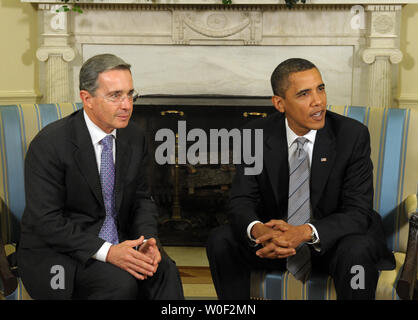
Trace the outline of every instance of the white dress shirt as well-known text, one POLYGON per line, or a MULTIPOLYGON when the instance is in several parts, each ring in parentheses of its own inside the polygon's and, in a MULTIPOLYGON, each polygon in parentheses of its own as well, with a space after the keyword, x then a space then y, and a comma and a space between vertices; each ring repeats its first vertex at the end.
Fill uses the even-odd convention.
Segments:
MULTIPOLYGON (((290 163, 290 157, 295 151, 297 147, 297 143, 295 141, 299 136, 293 132, 293 131, 288 125, 287 117, 285 119, 285 123, 287 139, 288 149, 288 160, 290 163)), ((308 154, 309 160, 309 164, 311 164, 314 144, 317 132, 317 130, 311 130, 302 137, 306 138, 308 140, 305 144, 303 148, 308 154)), ((314 242, 307 242, 310 244, 315 244, 314 246, 315 250, 320 251, 319 240, 319 236, 315 227, 311 223, 306 223, 311 227, 315 234, 317 240, 314 242)), ((253 221, 248 225, 247 230, 247 234, 250 240, 255 241, 251 234, 251 230, 253 226, 257 223, 262 223, 259 221, 253 221)))
MULTIPOLYGON (((84 110, 83 111, 84 117, 93 145, 97 163, 98 170, 100 175, 100 170, 102 146, 100 142, 104 137, 109 135, 101 129, 95 124, 91 120, 84 110)), ((99 250, 92 256, 93 258, 103 262, 107 262, 106 261, 107 254, 112 244, 106 241, 99 250)), ((115 163, 116 147, 115 141, 116 137, 116 128, 110 134, 114 135, 113 144, 113 159, 115 163)))

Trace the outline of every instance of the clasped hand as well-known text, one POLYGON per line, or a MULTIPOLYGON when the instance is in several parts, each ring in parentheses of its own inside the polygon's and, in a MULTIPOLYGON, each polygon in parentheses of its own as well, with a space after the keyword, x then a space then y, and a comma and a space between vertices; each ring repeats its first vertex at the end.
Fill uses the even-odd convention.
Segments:
POLYGON ((262 245, 264 247, 256 251, 257 256, 261 258, 277 259, 278 258, 286 258, 295 254, 296 254, 296 249, 300 244, 309 240, 311 232, 311 228, 308 224, 296 226, 291 225, 282 220, 271 220, 265 224, 259 223, 255 224, 251 232, 257 243, 262 245))
POLYGON ((106 261, 115 265, 128 272, 136 278, 140 280, 145 280, 148 276, 152 276, 156 271, 161 260, 161 255, 157 246, 155 238, 151 238, 144 242, 144 237, 142 236, 135 240, 128 240, 118 244, 111 246, 107 255, 106 261), (138 250, 134 249, 139 246, 138 250))

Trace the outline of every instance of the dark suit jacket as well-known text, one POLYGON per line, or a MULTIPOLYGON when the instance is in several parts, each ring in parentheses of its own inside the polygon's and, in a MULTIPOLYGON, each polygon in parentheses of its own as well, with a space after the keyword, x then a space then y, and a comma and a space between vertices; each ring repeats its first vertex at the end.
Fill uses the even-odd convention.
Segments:
MULTIPOLYGON (((379 268, 394 268, 394 260, 385 243, 381 218, 373 209, 373 168, 370 156, 370 137, 367 127, 357 121, 328 111, 326 115, 325 126, 317 132, 312 158, 310 182, 310 195, 314 225, 320 235, 321 255, 332 249, 338 240, 348 235, 369 233, 375 238, 380 256, 382 257, 379 268)), ((288 149, 284 113, 275 113, 266 118, 258 119, 246 125, 250 129, 263 129, 263 171, 258 175, 244 175, 242 165, 237 166, 237 171, 231 192, 230 216, 234 234, 244 242, 248 242, 246 230, 251 222, 257 220, 264 222, 274 219, 287 219, 289 174, 288 161, 288 149)))
MULTIPOLYGON (((26 205, 21 224, 21 236, 18 251, 18 260, 19 272, 30 295, 36 299, 54 298, 58 299, 71 297, 75 270, 77 263, 85 265, 105 242, 98 235, 105 218, 105 211, 95 153, 82 111, 78 111, 45 127, 32 141, 25 159, 25 175, 26 205), (51 289, 51 281, 55 274, 50 271, 54 265, 63 266, 65 273, 65 289, 51 289)), ((116 142, 115 186, 118 234, 121 242, 127 239, 135 239, 142 235, 146 238, 157 237, 157 210, 148 192, 148 185, 146 177, 147 167, 147 146, 145 136, 138 126, 131 121, 127 127, 117 130, 116 142)))

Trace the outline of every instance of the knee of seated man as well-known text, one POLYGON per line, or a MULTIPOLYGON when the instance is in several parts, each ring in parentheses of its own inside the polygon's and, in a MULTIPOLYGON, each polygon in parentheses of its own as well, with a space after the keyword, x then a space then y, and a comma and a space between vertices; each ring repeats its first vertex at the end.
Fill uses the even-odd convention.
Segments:
POLYGON ((210 251, 214 249, 218 250, 222 250, 228 243, 228 239, 233 236, 232 235, 232 231, 230 227, 226 225, 223 225, 216 228, 211 231, 208 237, 207 244, 207 249, 210 251))
POLYGON ((168 255, 164 254, 161 255, 161 260, 159 264, 157 269, 157 273, 163 273, 168 276, 172 275, 176 275, 178 272, 178 270, 176 264, 168 255))
POLYGON ((375 253, 373 250, 374 246, 373 239, 367 235, 351 235, 341 239, 339 243, 337 248, 340 259, 342 259, 347 263, 353 265, 362 265, 367 264, 375 260, 375 253))
POLYGON ((121 269, 115 269, 115 271, 109 276, 105 282, 105 285, 107 290, 111 296, 112 299, 123 299, 125 300, 136 299, 138 295, 138 286, 136 278, 127 272, 121 269))

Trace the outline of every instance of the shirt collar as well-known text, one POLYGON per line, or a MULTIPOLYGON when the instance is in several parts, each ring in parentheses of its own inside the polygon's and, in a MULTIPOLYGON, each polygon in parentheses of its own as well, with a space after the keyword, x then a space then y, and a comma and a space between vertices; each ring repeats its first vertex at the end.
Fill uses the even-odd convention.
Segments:
MULTIPOLYGON (((84 118, 89 132, 92 140, 93 145, 94 145, 100 142, 104 137, 108 135, 108 134, 101 129, 94 123, 92 121, 84 110, 83 109, 84 118)), ((111 133, 114 137, 116 140, 116 129, 114 129, 111 133)))
MULTIPOLYGON (((293 130, 289 127, 287 118, 285 118, 286 133, 287 137, 288 148, 290 148, 290 147, 299 136, 295 133, 294 134, 293 130)), ((310 143, 314 144, 317 132, 317 130, 310 130, 310 131, 302 137, 306 138, 310 143)))

